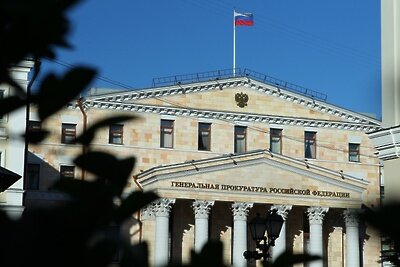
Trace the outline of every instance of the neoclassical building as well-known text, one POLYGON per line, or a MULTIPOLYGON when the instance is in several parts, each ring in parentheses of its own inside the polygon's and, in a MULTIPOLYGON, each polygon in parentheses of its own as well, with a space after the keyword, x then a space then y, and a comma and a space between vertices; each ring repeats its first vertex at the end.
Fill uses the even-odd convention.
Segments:
POLYGON ((381 266, 378 262, 381 245, 379 232, 357 220, 356 215, 362 206, 375 207, 380 206, 380 165, 367 133, 380 129, 380 121, 362 114, 329 104, 325 95, 248 70, 233 73, 223 71, 155 79, 153 87, 137 90, 117 91, 101 94, 101 89, 69 106, 41 125, 32 109, 29 128, 43 127, 60 133, 47 139, 40 145, 29 147, 26 181, 26 207, 59 202, 63 197, 46 189, 57 179, 81 178, 90 179, 90 175, 73 166, 73 157, 82 152, 82 147, 73 141, 84 129, 100 119, 121 114, 135 114, 138 119, 122 124, 114 124, 99 131, 92 145, 92 149, 110 152, 120 157, 134 156, 138 159, 127 192, 134 190, 156 191, 161 199, 144 208, 136 218, 141 221, 141 228, 132 238, 133 242, 148 241, 152 265, 159 266, 168 262, 184 263, 189 261, 191 249, 199 251, 207 240, 222 240, 225 263, 237 266, 256 266, 256 261, 246 261, 243 256, 244 250, 255 250, 255 245, 247 228, 247 222, 259 213, 264 217, 269 210, 275 210, 285 219, 281 234, 271 252, 273 259, 284 250, 323 255, 325 259, 306 266, 381 266))

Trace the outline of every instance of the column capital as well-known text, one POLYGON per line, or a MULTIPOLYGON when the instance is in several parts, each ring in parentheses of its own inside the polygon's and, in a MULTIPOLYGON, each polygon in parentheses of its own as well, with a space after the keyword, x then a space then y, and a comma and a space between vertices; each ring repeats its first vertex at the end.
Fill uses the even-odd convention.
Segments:
POLYGON ((144 220, 153 220, 155 217, 154 210, 152 204, 150 204, 146 206, 141 209, 141 218, 144 220))
POLYGON ((172 206, 175 202, 175 199, 172 199, 162 198, 152 202, 153 213, 154 211, 155 216, 159 216, 168 217, 172 206))
POLYGON ((249 211, 249 209, 253 207, 253 203, 243 202, 237 202, 233 204, 232 205, 232 210, 234 218, 234 220, 247 220, 247 216, 249 211))
POLYGON ((208 219, 208 216, 211 208, 214 204, 215 203, 214 201, 200 200, 195 200, 192 205, 193 211, 194 209, 195 218, 201 218, 208 219))
POLYGON ((289 212, 292 208, 292 205, 275 205, 271 206, 270 210, 276 210, 278 215, 279 215, 286 221, 289 212))
POLYGON ((359 222, 358 216, 359 214, 358 210, 354 209, 348 209, 344 210, 343 214, 345 221, 346 226, 355 227, 357 227, 359 222))
POLYGON ((329 208, 323 207, 310 207, 307 209, 307 213, 309 220, 310 224, 322 224, 324 216, 328 212, 329 208))

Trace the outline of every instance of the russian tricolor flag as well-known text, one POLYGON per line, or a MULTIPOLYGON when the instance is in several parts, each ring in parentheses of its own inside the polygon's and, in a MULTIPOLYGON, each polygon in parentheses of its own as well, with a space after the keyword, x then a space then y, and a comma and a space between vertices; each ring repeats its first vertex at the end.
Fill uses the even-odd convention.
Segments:
POLYGON ((234 15, 234 25, 237 26, 253 26, 254 24, 253 18, 253 14, 251 13, 237 13, 235 10, 234 15))

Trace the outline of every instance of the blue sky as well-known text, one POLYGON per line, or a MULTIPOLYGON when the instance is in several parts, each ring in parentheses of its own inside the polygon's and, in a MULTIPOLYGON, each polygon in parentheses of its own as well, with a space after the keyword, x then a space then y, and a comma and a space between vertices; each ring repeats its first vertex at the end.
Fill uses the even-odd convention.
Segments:
POLYGON ((233 10, 254 13, 254 27, 237 27, 236 32, 236 67, 246 68, 327 94, 329 103, 358 112, 375 113, 379 119, 381 115, 380 40, 380 1, 374 0, 196 0, 150 0, 142 1, 120 0, 116 1, 102 0, 86 0, 72 10, 69 15, 72 21, 72 30, 69 41, 75 49, 69 50, 58 50, 58 62, 43 61, 42 75, 49 71, 62 72, 67 70, 63 63, 74 65, 84 64, 96 67, 99 71, 99 78, 93 82, 92 87, 124 88, 114 84, 118 83, 134 88, 144 88, 151 87, 153 78, 167 76, 233 68, 233 10), (106 83, 107 78, 115 83, 106 83))

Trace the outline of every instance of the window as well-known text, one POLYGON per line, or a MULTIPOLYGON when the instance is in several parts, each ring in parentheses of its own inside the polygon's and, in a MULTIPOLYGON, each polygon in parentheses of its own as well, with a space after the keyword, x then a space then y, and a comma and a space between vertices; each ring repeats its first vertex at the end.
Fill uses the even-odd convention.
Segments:
POLYGON ((29 121, 28 124, 28 132, 37 132, 41 131, 41 122, 39 121, 29 121))
POLYGON ((39 188, 40 169, 40 164, 28 164, 27 169, 27 189, 30 190, 38 190, 39 188))
POLYGON ((246 127, 242 126, 235 126, 234 131, 234 153, 241 153, 246 152, 246 127))
POLYGON ((109 144, 118 144, 122 145, 123 143, 123 125, 113 124, 114 125, 110 125, 109 132, 109 144))
POLYGON ((201 150, 210 151, 210 147, 211 129, 211 124, 209 123, 199 123, 198 126, 198 150, 201 150))
POLYGON ((73 179, 75 176, 75 168, 74 166, 62 165, 60 167, 60 178, 63 179, 73 179))
POLYGON ((281 154, 282 152, 282 130, 280 129, 270 129, 270 150, 271 152, 281 154))
POLYGON ((316 132, 312 132, 306 131, 305 134, 305 158, 309 158, 314 159, 316 158, 316 132))
POLYGON ((64 144, 73 144, 75 143, 76 135, 76 124, 71 124, 63 123, 62 126, 62 135, 61 142, 64 144))
POLYGON ((172 120, 161 120, 160 131, 160 146, 163 148, 173 148, 173 139, 174 121, 172 120))
MULTIPOLYGON (((5 90, 1 90, 0 88, 0 99, 3 99, 4 98, 5 90)), ((4 119, 4 115, 0 115, 0 120, 3 120, 4 119)))
POLYGON ((359 162, 360 160, 360 144, 350 143, 349 144, 349 161, 352 162, 359 162))

